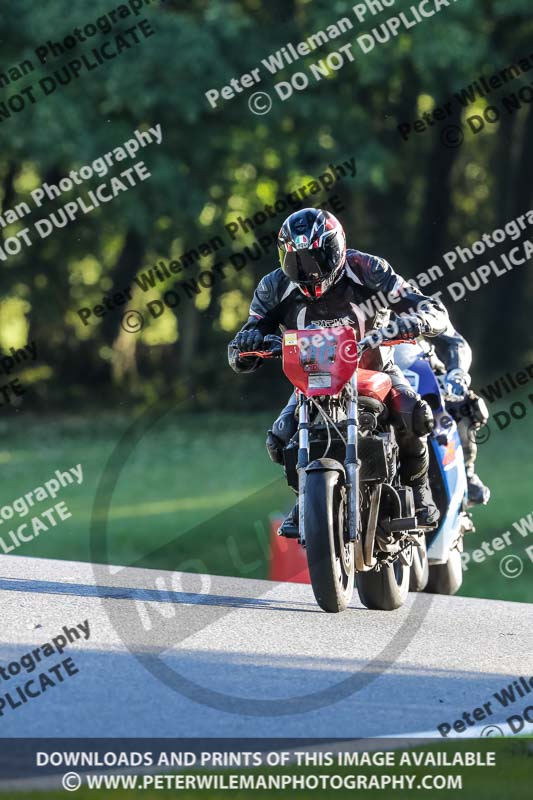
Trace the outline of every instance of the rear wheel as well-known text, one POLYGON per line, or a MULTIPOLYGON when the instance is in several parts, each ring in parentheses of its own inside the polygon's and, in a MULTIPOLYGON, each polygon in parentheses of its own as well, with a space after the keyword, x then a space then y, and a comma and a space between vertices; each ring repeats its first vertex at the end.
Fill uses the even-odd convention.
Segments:
POLYGON ((356 584, 361 602, 369 609, 382 610, 393 610, 403 606, 409 591, 409 584, 410 566, 398 557, 393 563, 382 566, 379 571, 373 570, 366 572, 357 572, 356 577, 356 584))
POLYGON ((427 585, 429 576, 429 564, 428 562, 426 536, 422 534, 419 547, 413 545, 413 560, 411 565, 409 587, 409 592, 420 592, 424 591, 427 585))
POLYGON ((306 475, 304 521, 307 557, 312 588, 318 604, 327 613, 335 613, 345 610, 352 598, 354 586, 354 561, 353 544, 346 540, 344 518, 344 504, 341 473, 335 470, 315 470, 306 475))
POLYGON ((447 595, 453 595, 460 589, 462 582, 462 570, 461 553, 457 548, 450 551, 448 560, 445 564, 429 565, 429 579, 427 585, 426 591, 431 593, 447 595))

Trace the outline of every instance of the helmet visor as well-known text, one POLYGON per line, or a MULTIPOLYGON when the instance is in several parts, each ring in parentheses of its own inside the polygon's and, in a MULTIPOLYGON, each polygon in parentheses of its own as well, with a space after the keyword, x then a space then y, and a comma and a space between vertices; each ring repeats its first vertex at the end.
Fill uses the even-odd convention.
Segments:
POLYGON ((286 275, 296 283, 314 285, 329 277, 340 265, 342 258, 342 253, 337 236, 332 231, 329 236, 323 238, 322 243, 319 247, 312 247, 308 249, 299 249, 288 251, 284 249, 280 251, 280 258, 282 267, 286 275))
POLYGON ((296 250, 288 252, 284 251, 280 253, 282 266, 285 273, 292 281, 300 285, 313 286, 321 283, 324 279, 328 277, 332 270, 324 253, 319 247, 315 249, 296 250))

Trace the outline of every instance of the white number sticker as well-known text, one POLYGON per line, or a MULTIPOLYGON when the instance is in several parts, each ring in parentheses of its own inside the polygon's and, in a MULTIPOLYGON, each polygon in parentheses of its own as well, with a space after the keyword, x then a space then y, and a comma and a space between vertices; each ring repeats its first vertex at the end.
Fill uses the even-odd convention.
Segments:
POLYGON ((309 375, 308 386, 309 389, 327 388, 331 387, 331 374, 314 373, 309 375))

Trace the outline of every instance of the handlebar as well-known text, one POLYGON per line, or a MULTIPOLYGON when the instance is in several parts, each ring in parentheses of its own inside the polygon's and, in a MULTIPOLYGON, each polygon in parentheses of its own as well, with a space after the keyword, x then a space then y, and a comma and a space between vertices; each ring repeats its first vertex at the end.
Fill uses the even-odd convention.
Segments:
POLYGON ((246 351, 239 353, 239 357, 257 357, 265 359, 272 358, 281 358, 281 352, 267 351, 246 351))
MULTIPOLYGON (((413 345, 416 344, 416 337, 392 339, 382 338, 378 345, 375 345, 370 337, 365 337, 357 343, 359 355, 363 353, 365 350, 379 346, 381 347, 386 346, 392 346, 402 344, 409 344, 413 345)), ((379 328, 375 333, 380 333, 379 328)))
MULTIPOLYGON (((282 341, 281 337, 274 335, 266 335, 263 340, 263 344, 268 347, 270 344, 270 349, 240 352, 239 356, 244 358, 249 357, 255 357, 265 359, 280 358, 282 354, 282 341)), ((371 336, 367 335, 357 343, 358 354, 359 356, 368 349, 378 346, 391 346, 401 344, 416 344, 416 337, 407 338, 387 339, 382 335, 382 331, 387 329, 377 329, 373 334, 380 334, 380 340, 379 345, 375 344, 371 336)))

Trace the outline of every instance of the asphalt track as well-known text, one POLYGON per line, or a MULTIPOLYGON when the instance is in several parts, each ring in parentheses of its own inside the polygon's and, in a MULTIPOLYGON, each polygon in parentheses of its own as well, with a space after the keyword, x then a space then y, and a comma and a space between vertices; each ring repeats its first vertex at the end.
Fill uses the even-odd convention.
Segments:
MULTIPOLYGON (((533 634, 529 604, 411 594, 405 607, 393 613, 364 610, 356 595, 351 607, 340 615, 327 615, 316 607, 310 586, 121 568, 94 568, 89 564, 8 556, 0 557, 0 667, 60 634, 61 629, 89 619, 90 639, 69 645, 62 657, 48 657, 33 675, 70 655, 80 672, 15 709, 5 708, 0 720, 0 737, 360 737, 411 736, 422 733, 438 736, 437 726, 484 704, 516 677, 532 675, 533 634)), ((533 692, 507 709, 494 707, 494 714, 467 732, 478 735, 484 724, 500 724, 505 733, 510 733, 504 719, 533 703, 533 692)), ((1 695, 28 680, 24 674, 0 682, 1 695)))

